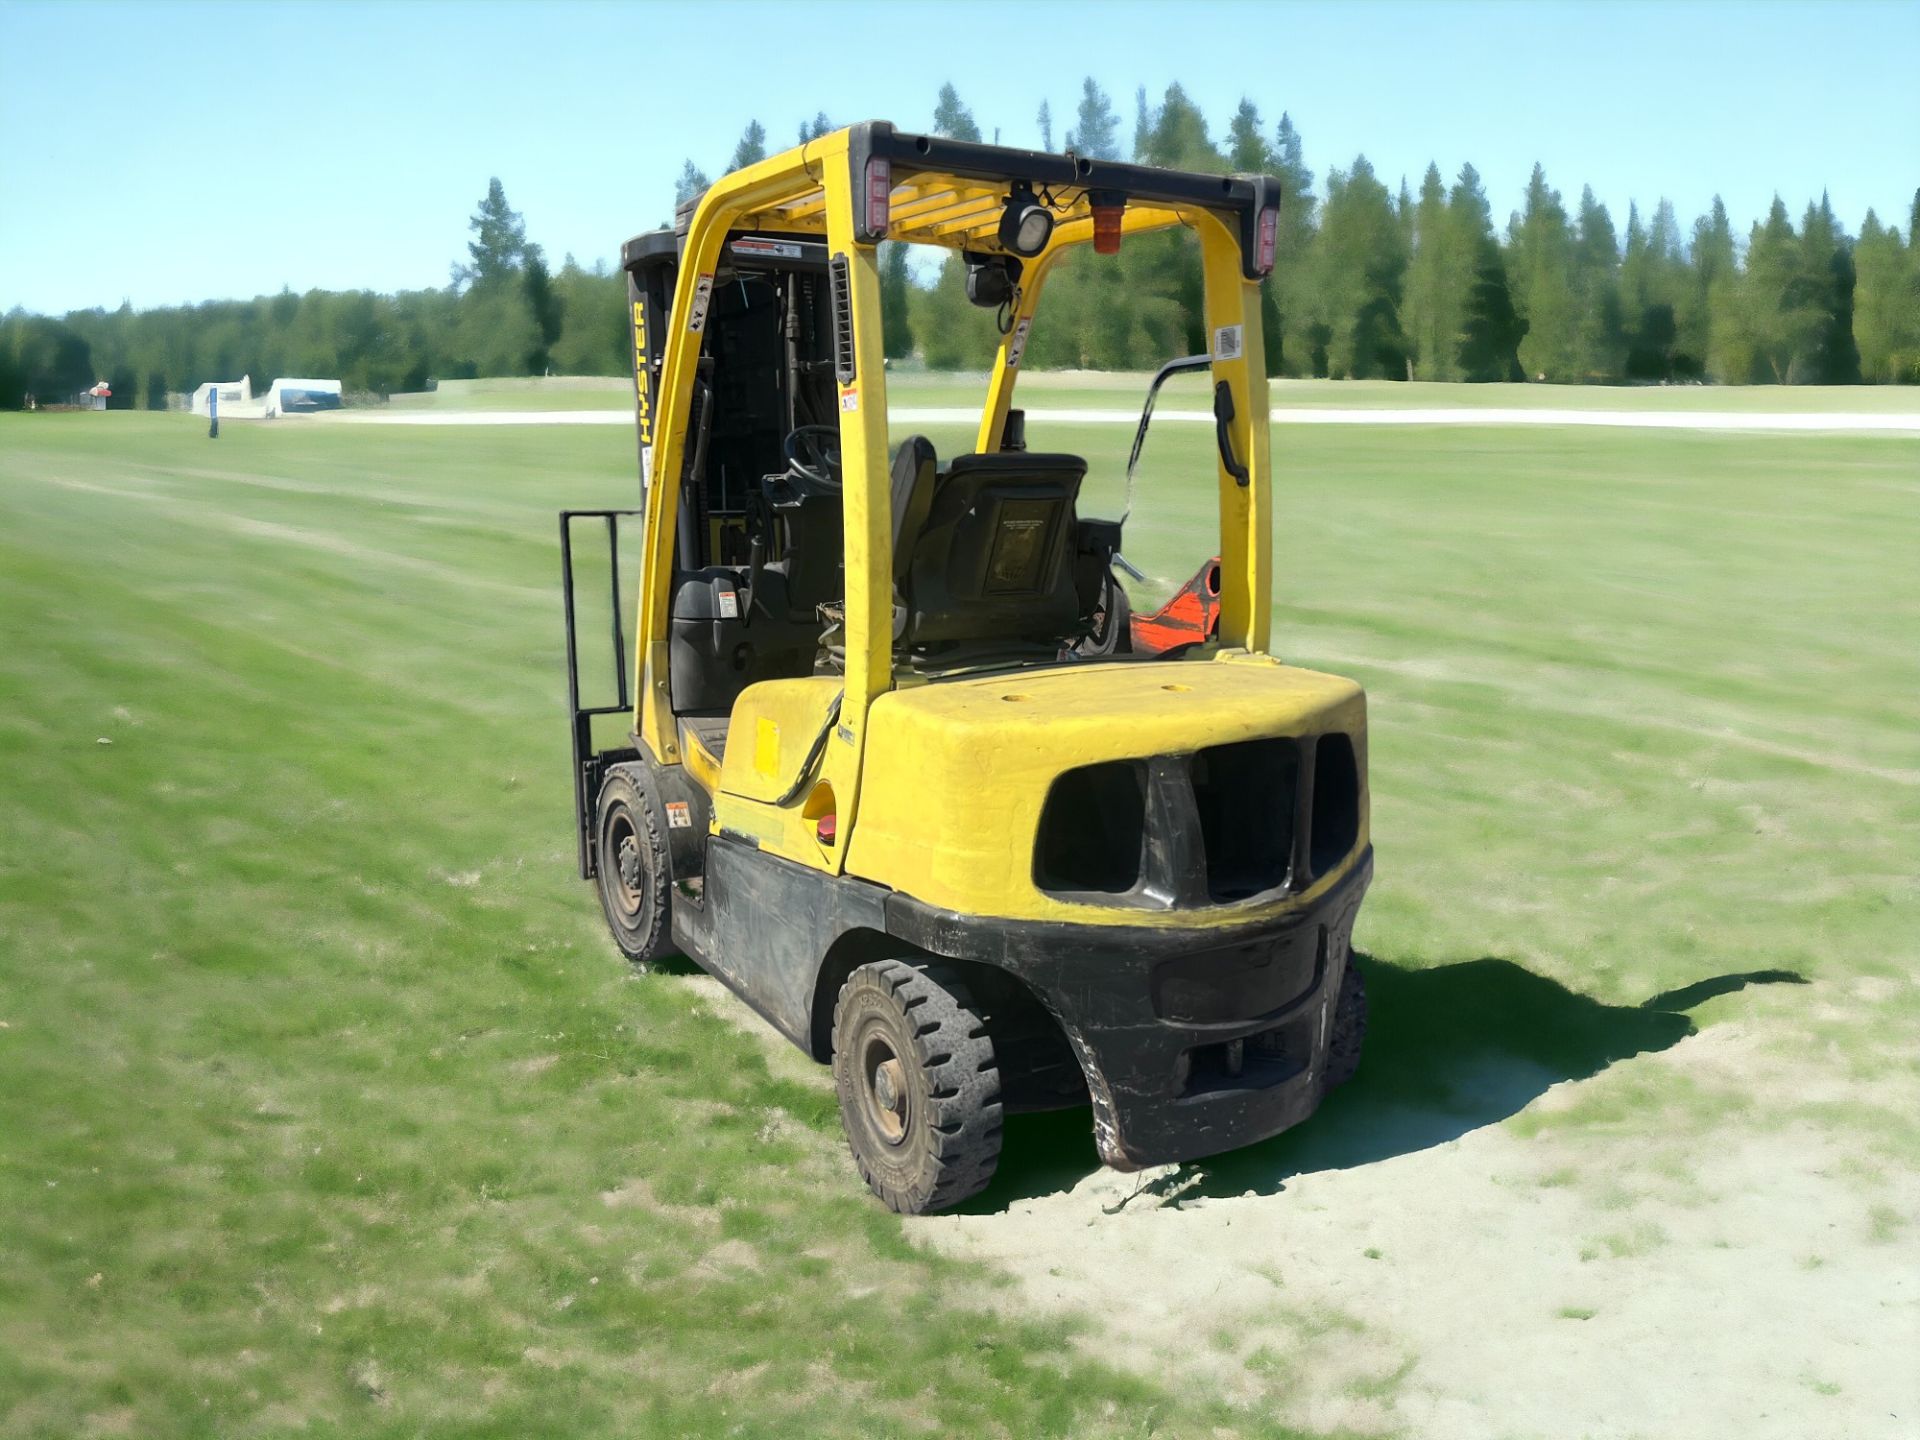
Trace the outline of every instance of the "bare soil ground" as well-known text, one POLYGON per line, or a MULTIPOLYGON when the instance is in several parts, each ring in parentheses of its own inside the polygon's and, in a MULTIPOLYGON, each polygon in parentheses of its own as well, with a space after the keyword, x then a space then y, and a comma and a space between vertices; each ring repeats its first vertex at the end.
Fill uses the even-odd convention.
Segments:
MULTIPOLYGON (((1557 1082, 1524 1059, 1490 1056, 1457 1082, 1445 1109, 1370 1100, 1363 1079, 1298 1134, 1292 1164, 1235 1157, 1123 1175, 1095 1163, 1083 1112, 1011 1120, 1002 1182, 968 1211, 907 1221, 916 1242, 1017 1278, 997 1299, 1010 1315, 1053 1315, 1076 1323, 1088 1352, 1175 1383, 1201 1386, 1315 1432, 1538 1440, 1740 1436, 1745 1440, 1903 1440, 1920 1425, 1920 1175, 1885 1170, 1811 1127, 1766 1124, 1763 1104, 1704 1147, 1627 1130, 1601 1139, 1555 1130, 1553 1117, 1629 1084, 1670 1087, 1702 1076, 1752 1086, 1760 1097, 1781 1083, 1756 1026, 1723 1023, 1584 1079, 1557 1082), (1511 1112, 1519 1123, 1472 1123, 1476 1115, 1511 1112)), ((684 977, 715 1013, 761 1041, 776 1072, 830 1093, 830 1081, 709 977, 684 977)), ((829 1138, 816 1164, 843 1163, 829 1138)), ((1849 1087, 1826 1076, 1832 1099, 1849 1087)))
MULTIPOLYGON (((1205 1164, 1142 1177, 1097 1170, 1067 1189, 1018 1203, 1005 1214, 935 1217, 916 1223, 918 1237, 945 1252, 995 1262, 1020 1278, 1023 1304, 1099 1316, 1103 1341, 1145 1368, 1201 1372, 1242 1398, 1277 1397, 1296 1422, 1317 1429, 1400 1430, 1419 1436, 1913 1436, 1920 1425, 1920 1238, 1887 1216, 1920 1214, 1920 1182, 1905 1174, 1873 1203, 1846 1176, 1850 1157, 1811 1132, 1734 1129, 1707 1151, 1667 1157, 1669 1183, 1656 1193, 1594 1191, 1590 1178, 1622 1162, 1645 1163, 1637 1140, 1597 1148, 1488 1126, 1442 1143, 1355 1164, 1309 1169, 1237 1194, 1207 1194, 1205 1164)), ((1702 1050, 1717 1049, 1758 1078, 1768 1067, 1739 1037, 1714 1032, 1634 1062, 1684 1073, 1702 1050)), ((1601 1078, 1553 1086, 1535 1104, 1547 1112, 1601 1078)))

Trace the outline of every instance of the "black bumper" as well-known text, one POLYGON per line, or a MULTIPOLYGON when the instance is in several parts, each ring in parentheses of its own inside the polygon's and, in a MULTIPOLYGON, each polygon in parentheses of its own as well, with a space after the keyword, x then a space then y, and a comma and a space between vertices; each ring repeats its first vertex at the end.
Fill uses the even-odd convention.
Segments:
POLYGON ((1370 848, 1323 897, 1276 919, 1225 928, 1106 926, 995 920, 943 911, 895 893, 886 900, 888 931, 938 955, 995 965, 1023 978, 1061 1023, 1085 1072, 1093 1106, 1096 1141, 1104 1162, 1121 1170, 1198 1158, 1266 1139, 1310 1116, 1319 1102, 1336 998, 1348 959, 1353 921, 1373 871, 1370 848))

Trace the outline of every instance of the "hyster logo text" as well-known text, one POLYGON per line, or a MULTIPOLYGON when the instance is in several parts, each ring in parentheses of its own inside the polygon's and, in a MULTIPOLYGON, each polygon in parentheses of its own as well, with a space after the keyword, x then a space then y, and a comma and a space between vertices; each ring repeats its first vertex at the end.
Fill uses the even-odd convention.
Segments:
POLYGON ((637 419, 640 441, 643 446, 651 444, 651 408, 647 370, 648 366, 645 313, 643 302, 635 301, 632 306, 632 328, 634 339, 634 365, 637 401, 637 419))

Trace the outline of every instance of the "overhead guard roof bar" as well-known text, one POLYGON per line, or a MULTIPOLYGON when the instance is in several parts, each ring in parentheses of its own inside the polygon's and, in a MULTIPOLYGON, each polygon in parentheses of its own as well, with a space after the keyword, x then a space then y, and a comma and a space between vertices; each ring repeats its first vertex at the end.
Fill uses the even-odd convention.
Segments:
MULTIPOLYGON (((1000 147, 896 130, 887 122, 873 121, 849 127, 848 161, 860 181, 868 158, 885 158, 891 170, 892 194, 886 235, 859 233, 867 243, 889 238, 990 252, 999 251, 998 221, 1008 188, 1022 181, 1050 194, 1059 231, 1069 228, 1077 239, 1090 221, 1090 194, 1106 190, 1126 197, 1128 232, 1180 224, 1181 213, 1200 208, 1234 218, 1241 237, 1243 275, 1253 280, 1259 212, 1280 202, 1280 182, 1272 176, 1213 176, 1064 154, 1000 147)), ((735 228, 748 232, 825 234, 825 189, 814 189, 739 216, 735 228)))

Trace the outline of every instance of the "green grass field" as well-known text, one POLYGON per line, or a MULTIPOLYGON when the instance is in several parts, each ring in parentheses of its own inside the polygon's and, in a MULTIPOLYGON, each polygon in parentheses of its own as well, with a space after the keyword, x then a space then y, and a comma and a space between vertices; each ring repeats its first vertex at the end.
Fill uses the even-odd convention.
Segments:
MULTIPOLYGON (((1314 1378, 1263 1347, 1227 1383, 1134 1364, 1100 1344, 1099 1316, 1022 1310, 1006 1266, 947 1258, 870 1200, 844 1156, 830 1089, 684 978, 628 976, 572 863, 554 509, 634 500, 632 436, 623 428, 420 429, 230 424, 216 444, 181 416, 0 416, 0 1423, 9 1438, 81 1435, 1271 1435, 1309 1430, 1285 1402, 1314 1378)), ((1920 442, 1573 430, 1284 430, 1276 649, 1369 685, 1378 879, 1356 936, 1378 974, 1374 1044, 1360 1079, 1305 1128, 1212 1169, 1204 1185, 1232 1194, 1320 1164, 1359 1165, 1348 1140, 1413 1112, 1538 1144, 1545 1186, 1578 1209, 1599 1265, 1631 1266, 1659 1240, 1633 1206, 1708 1150, 1790 1136, 1833 1170, 1832 1243, 1905 1264, 1920 1151, 1920 747, 1913 724, 1920 679, 1920 442), (1552 1107, 1481 1104, 1469 1082, 1492 1052, 1562 1086, 1552 1107), (1684 1066, 1631 1059, 1695 1029, 1737 1039, 1684 1066)), ((1154 577, 1181 578, 1213 549, 1207 434, 1173 427, 1156 437, 1127 553, 1154 577)), ((1007 1167, 968 1223, 991 1225, 1091 1164, 1082 1115, 1010 1129, 1007 1167)), ((1126 429, 1082 426, 1050 440, 1090 454, 1110 505, 1126 429)), ((1541 1305, 1542 1327, 1587 1319, 1574 1295, 1541 1305)), ((1374 1405, 1420 1379, 1412 1361, 1367 1392, 1374 1405)))

